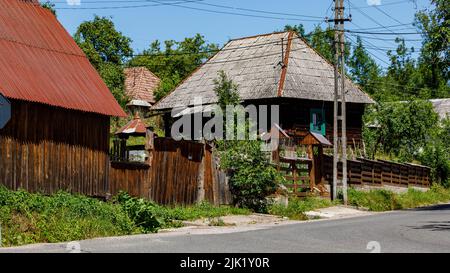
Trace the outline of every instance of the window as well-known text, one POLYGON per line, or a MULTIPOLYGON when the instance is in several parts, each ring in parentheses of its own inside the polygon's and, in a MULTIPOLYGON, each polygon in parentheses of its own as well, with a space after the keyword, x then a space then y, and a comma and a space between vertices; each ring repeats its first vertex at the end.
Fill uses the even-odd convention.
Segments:
POLYGON ((325 122, 325 111, 322 109, 311 109, 310 112, 310 131, 314 132, 319 133, 325 136, 326 131, 325 122))

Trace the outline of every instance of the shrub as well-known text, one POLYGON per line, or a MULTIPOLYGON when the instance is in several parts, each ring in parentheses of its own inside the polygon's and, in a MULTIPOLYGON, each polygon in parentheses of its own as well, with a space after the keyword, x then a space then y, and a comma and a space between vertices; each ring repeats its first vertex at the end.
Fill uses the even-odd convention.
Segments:
POLYGON ((135 231, 135 225, 121 207, 113 204, 104 202, 91 198, 60 192, 52 196, 45 196, 41 194, 34 194, 23 191, 12 191, 0 186, 0 223, 2 227, 2 245, 7 246, 18 245, 41 242, 46 242, 51 243, 65 241, 79 240, 97 237, 123 235, 130 234, 135 231))
POLYGON ((117 202, 120 204, 137 226, 141 228, 143 232, 156 232, 162 226, 163 220, 159 219, 155 216, 155 211, 157 206, 151 202, 145 200, 141 198, 139 199, 131 196, 125 192, 121 192, 116 198, 117 202))

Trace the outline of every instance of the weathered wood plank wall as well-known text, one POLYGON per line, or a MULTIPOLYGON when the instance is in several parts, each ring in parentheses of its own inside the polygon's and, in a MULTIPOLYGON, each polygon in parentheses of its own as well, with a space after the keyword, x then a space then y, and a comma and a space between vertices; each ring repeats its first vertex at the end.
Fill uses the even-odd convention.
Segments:
POLYGON ((22 189, 32 192, 41 192, 49 194, 61 190, 93 196, 104 196, 107 192, 109 169, 108 147, 109 143, 109 117, 54 107, 41 104, 12 100, 12 118, 4 129, 0 129, 0 183, 13 190, 22 189))
POLYGON ((225 175, 218 167, 215 163, 212 149, 209 145, 192 141, 178 141, 168 138, 156 138, 154 141, 154 149, 152 152, 152 161, 151 166, 143 164, 118 162, 111 162, 110 179, 110 193, 114 195, 121 191, 126 191, 134 196, 152 200, 160 204, 171 205, 190 205, 199 201, 200 186, 203 185, 204 196, 204 200, 216 205, 231 203, 231 195, 229 191, 228 182, 225 175))

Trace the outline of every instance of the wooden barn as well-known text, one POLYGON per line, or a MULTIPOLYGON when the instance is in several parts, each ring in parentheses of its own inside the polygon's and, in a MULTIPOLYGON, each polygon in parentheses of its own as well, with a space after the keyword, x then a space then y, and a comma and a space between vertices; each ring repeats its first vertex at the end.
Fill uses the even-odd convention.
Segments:
MULTIPOLYGON (((333 121, 334 79, 334 71, 333 66, 306 43, 303 39, 293 32, 281 32, 261 35, 232 40, 225 45, 220 51, 186 79, 172 92, 153 106, 152 110, 165 114, 167 120, 169 120, 168 114, 173 107, 180 106, 192 106, 196 97, 201 97, 203 104, 214 104, 218 101, 214 89, 214 81, 218 76, 218 71, 223 70, 231 80, 238 85, 238 91, 244 105, 248 104, 261 105, 279 105, 280 109, 279 125, 291 136, 301 139, 310 131, 318 132, 332 141, 333 121)), ((346 77, 347 122, 348 142, 361 140, 362 122, 362 117, 365 105, 373 103, 372 99, 346 77)))
POLYGON ((61 189, 93 196, 102 196, 108 192, 109 158, 109 125, 111 116, 125 116, 125 114, 83 52, 50 11, 41 7, 37 0, 1 0, 0 7, 0 90, 12 103, 12 117, 6 127, 0 130, 0 183, 11 189, 21 189, 51 193, 61 189))

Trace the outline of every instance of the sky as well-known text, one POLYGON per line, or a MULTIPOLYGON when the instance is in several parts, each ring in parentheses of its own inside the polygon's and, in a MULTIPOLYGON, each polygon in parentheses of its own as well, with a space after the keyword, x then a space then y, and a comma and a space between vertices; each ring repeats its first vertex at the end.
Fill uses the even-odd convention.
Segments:
MULTIPOLYGON (((55 6, 58 18, 70 34, 74 34, 78 26, 84 21, 93 19, 94 15, 111 17, 118 30, 132 39, 132 46, 136 54, 149 46, 151 42, 157 39, 161 41, 172 39, 178 41, 182 40, 186 37, 191 37, 198 33, 202 34, 208 42, 222 45, 232 38, 249 36, 281 30, 288 24, 294 25, 302 23, 308 32, 320 24, 323 28, 328 24, 322 18, 332 17, 333 0, 154 0, 50 0, 55 6)), ((390 33, 395 32, 415 32, 408 26, 399 24, 413 23, 415 12, 429 7, 429 0, 345 0, 346 14, 351 14, 352 22, 346 22, 345 28, 355 30, 359 28, 370 29, 365 31, 390 33)), ((371 54, 380 66, 386 67, 388 61, 386 50, 397 48, 394 42, 396 35, 380 35, 364 34, 363 40, 371 54)), ((420 47, 421 41, 407 41, 407 47, 415 46, 417 52, 420 47)), ((405 35, 403 38, 413 40, 420 39, 420 35, 405 35)), ((355 36, 349 36, 355 41, 355 36)))

